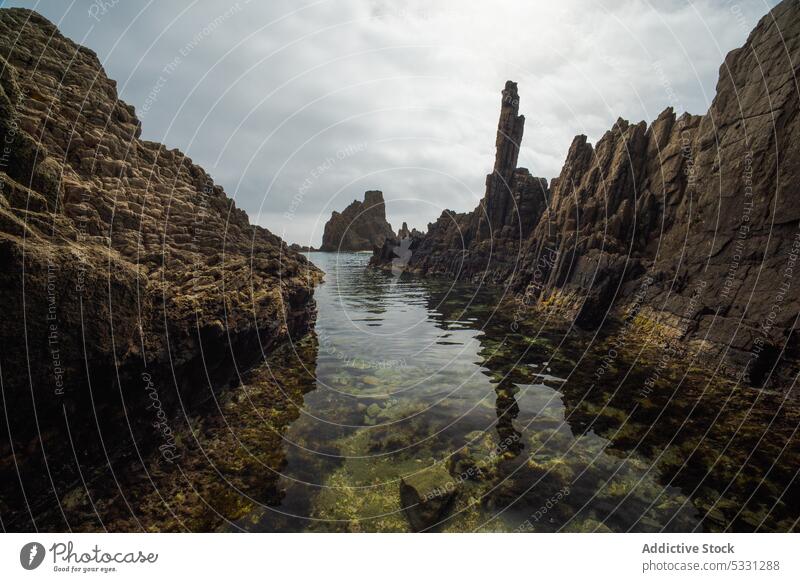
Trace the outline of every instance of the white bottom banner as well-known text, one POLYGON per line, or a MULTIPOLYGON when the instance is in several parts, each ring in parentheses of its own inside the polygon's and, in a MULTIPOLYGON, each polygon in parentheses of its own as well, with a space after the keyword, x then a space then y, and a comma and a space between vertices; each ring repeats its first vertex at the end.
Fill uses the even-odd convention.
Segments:
POLYGON ((217 574, 261 579, 298 580, 397 581, 443 579, 490 580, 512 576, 516 579, 539 580, 548 575, 564 577, 570 581, 581 575, 606 580, 674 579, 683 580, 800 580, 800 537, 792 534, 471 534, 17 534, 0 535, 0 580, 88 579, 140 580, 217 574))

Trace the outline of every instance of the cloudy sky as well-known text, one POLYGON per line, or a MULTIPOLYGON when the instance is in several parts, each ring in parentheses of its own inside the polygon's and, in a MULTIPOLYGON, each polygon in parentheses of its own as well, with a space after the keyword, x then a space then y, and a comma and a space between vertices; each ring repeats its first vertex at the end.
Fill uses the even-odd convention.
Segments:
POLYGON ((1 4, 34 8, 56 23, 66 35, 97 52, 109 76, 117 80, 122 98, 136 107, 146 138, 180 148, 208 170, 253 220, 292 242, 317 245, 330 211, 342 208, 369 189, 384 190, 389 222, 423 228, 445 209, 472 210, 482 195, 485 176, 491 169, 500 93, 507 78, 518 82, 527 127, 519 162, 540 177, 556 177, 573 136, 583 132, 594 142, 619 118, 651 121, 669 104, 679 112, 705 113, 712 99, 724 54, 743 43, 756 21, 778 2, 770 0, 581 0, 488 2, 484 0, 206 0, 157 2, 153 0, 44 0, 1 4))

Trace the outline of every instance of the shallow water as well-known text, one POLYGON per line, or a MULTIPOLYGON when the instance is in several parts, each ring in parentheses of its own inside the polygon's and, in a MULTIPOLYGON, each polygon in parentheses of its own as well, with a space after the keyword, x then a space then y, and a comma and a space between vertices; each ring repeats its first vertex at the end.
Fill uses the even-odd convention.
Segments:
POLYGON ((798 515, 796 416, 787 413, 783 395, 763 393, 714 380, 678 361, 665 370, 647 350, 608 358, 608 337, 594 337, 571 330, 556 330, 531 320, 517 330, 507 309, 498 309, 502 292, 471 285, 366 269, 369 254, 310 253, 310 257, 327 275, 317 292, 318 316, 314 349, 287 349, 272 357, 267 366, 292 367, 307 383, 299 417, 282 436, 286 459, 278 485, 282 498, 278 504, 257 507, 234 527, 262 531, 561 531, 658 531, 791 529, 798 515), (422 506, 401 495, 401 480, 414 486, 422 499, 429 493, 443 506, 410 526, 422 506), (596 374, 604 356, 604 375, 596 374), (652 389, 641 388, 656 377, 652 389))

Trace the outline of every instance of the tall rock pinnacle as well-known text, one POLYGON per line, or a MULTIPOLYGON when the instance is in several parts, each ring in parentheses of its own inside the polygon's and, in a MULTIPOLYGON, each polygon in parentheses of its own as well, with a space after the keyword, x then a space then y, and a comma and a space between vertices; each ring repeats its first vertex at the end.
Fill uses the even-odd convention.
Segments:
POLYGON ((496 154, 493 172, 487 180, 487 195, 491 195, 500 188, 508 191, 517 164, 521 141, 523 136, 525 117, 518 114, 519 108, 519 97, 517 83, 508 80, 502 93, 501 111, 499 119, 496 140, 496 154))
POLYGON ((525 117, 518 114, 520 101, 516 82, 507 81, 502 92, 501 109, 496 137, 496 153, 493 171, 487 176, 485 197, 482 203, 484 210, 483 215, 479 219, 477 234, 479 241, 493 237, 492 233, 502 228, 512 202, 513 181, 518 159, 521 141, 523 136, 525 117))

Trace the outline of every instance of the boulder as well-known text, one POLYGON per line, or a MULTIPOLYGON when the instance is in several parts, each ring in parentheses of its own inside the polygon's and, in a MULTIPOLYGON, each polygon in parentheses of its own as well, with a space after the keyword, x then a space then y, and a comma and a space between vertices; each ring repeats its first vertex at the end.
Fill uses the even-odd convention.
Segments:
POLYGON ((400 496, 401 506, 408 520, 412 530, 416 532, 429 531, 434 531, 440 528, 452 509, 457 493, 458 484, 440 462, 414 474, 403 477, 400 481, 400 496))

